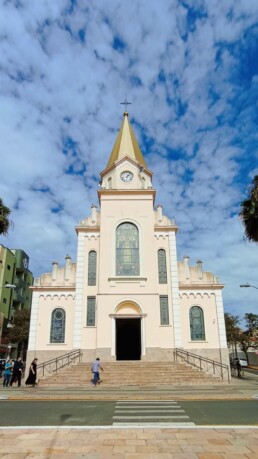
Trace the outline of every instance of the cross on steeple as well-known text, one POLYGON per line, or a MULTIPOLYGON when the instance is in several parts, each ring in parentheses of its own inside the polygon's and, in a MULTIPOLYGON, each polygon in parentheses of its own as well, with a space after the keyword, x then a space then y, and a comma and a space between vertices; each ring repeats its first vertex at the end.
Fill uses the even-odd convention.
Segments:
POLYGON ((126 96, 124 102, 122 102, 119 104, 125 105, 125 112, 127 112, 127 105, 130 105, 131 103, 132 102, 128 102, 126 96))

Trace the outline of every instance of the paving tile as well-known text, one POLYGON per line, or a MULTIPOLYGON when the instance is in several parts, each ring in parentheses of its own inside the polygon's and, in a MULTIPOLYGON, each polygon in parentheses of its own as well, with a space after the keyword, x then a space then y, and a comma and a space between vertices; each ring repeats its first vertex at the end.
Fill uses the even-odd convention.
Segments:
POLYGON ((208 438, 208 443, 216 445, 229 445, 230 443, 227 439, 221 438, 210 438, 209 440, 208 438))
POLYGON ((123 453, 121 454, 130 453, 136 453, 136 446, 130 445, 122 445, 124 446, 119 445, 118 446, 114 446, 114 453, 123 453))
POLYGON ((158 453, 159 451, 158 447, 153 445, 137 445, 136 448, 136 452, 139 453, 158 453))
POLYGON ((223 459, 225 458, 224 454, 222 455, 223 454, 214 453, 210 453, 204 452, 206 453, 198 453, 198 459, 223 459))
POLYGON ((146 441, 141 439, 126 439, 126 445, 132 445, 136 446, 137 444, 137 446, 146 445, 146 441))
POLYGON ((107 439, 109 440, 104 440, 103 443, 104 446, 121 446, 125 445, 126 440, 124 439, 107 439))
POLYGON ((13 453, 9 454, 0 454, 0 459, 26 459, 27 457, 27 453, 18 454, 14 454, 13 453))
POLYGON ((233 453, 234 454, 228 453, 230 454, 225 453, 227 454, 224 454, 224 459, 245 459, 243 458, 247 459, 247 456, 246 455, 233 453))

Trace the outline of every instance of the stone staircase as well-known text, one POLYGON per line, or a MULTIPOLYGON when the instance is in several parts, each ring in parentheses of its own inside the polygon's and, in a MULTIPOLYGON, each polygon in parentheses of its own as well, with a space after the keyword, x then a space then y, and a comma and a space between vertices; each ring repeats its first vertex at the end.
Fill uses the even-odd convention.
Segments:
MULTIPOLYGON (((114 362, 106 362, 103 364, 104 372, 100 372, 101 379, 103 379, 103 386, 108 387, 129 386, 186 385, 209 384, 217 384, 221 382, 220 378, 205 373, 184 364, 172 362, 153 362, 131 361, 118 361, 114 362)), ((78 363, 64 368, 56 374, 43 377, 39 377, 40 386, 60 386, 81 387, 90 384, 92 378, 91 367, 91 363, 78 363)))

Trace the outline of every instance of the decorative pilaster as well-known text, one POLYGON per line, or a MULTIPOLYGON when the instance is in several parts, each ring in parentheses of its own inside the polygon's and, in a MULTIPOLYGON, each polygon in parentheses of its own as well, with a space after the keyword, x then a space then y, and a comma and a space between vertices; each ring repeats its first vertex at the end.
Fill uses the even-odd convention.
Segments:
POLYGON ((170 232, 169 235, 170 259, 171 284, 172 309, 173 318, 174 338, 174 347, 182 347, 182 337, 181 314, 180 307, 179 290, 178 267, 177 263, 177 259, 176 240, 174 232, 170 232))
POLYGON ((36 350, 37 338, 37 326, 38 320, 39 302, 39 298, 40 292, 34 291, 33 296, 31 308, 30 325, 29 339, 28 346, 28 350, 32 351, 36 350))
POLYGON ((81 347, 82 328, 83 322, 83 296, 84 274, 84 237, 85 237, 84 233, 79 232, 78 235, 77 258, 76 277, 76 292, 74 314, 74 326, 73 345, 74 349, 80 349, 81 347))
POLYGON ((217 320, 218 326, 218 330, 220 343, 220 347, 223 348, 227 348, 226 330, 225 327, 224 311, 223 304, 222 295, 222 291, 220 290, 216 290, 216 294, 215 292, 216 298, 217 320))

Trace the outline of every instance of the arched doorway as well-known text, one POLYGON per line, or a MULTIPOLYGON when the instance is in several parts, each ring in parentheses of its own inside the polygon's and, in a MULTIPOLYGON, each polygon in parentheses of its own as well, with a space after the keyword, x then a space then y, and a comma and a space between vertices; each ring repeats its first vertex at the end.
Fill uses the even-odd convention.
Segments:
POLYGON ((113 321, 112 332, 112 355, 116 356, 116 360, 140 360, 142 355, 145 355, 145 334, 144 319, 147 315, 142 313, 140 306, 132 301, 126 300, 119 304, 111 316, 113 321))
POLYGON ((117 360, 141 360, 141 318, 121 318, 116 320, 116 356, 117 360))

